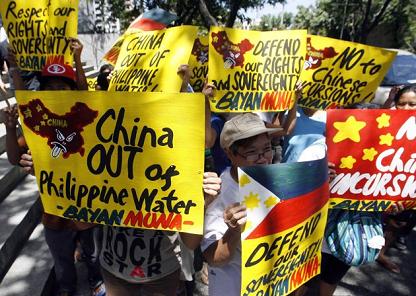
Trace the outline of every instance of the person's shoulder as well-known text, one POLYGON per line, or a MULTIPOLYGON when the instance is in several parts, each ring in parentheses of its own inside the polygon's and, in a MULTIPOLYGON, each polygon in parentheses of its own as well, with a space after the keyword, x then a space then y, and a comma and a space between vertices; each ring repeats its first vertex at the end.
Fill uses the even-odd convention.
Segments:
POLYGON ((326 111, 322 110, 318 110, 311 118, 316 121, 318 121, 326 123, 327 114, 326 111))

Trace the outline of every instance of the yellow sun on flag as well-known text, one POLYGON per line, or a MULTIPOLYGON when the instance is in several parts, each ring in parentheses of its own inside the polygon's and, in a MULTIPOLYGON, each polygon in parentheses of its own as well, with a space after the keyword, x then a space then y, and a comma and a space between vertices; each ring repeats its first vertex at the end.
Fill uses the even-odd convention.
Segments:
POLYGON ((379 144, 381 145, 385 144, 383 145, 391 146, 394 138, 394 136, 393 136, 389 133, 388 133, 384 135, 380 135, 379 138, 380 139, 379 144))
POLYGON ((349 139, 356 143, 360 142, 360 130, 364 128, 366 126, 366 122, 362 121, 357 121, 354 116, 349 116, 347 120, 344 122, 334 122, 333 125, 338 131, 334 137, 333 140, 334 143, 337 143, 347 139, 349 139))
POLYGON ((271 196, 267 198, 264 202, 265 206, 268 208, 272 207, 277 204, 280 200, 274 196, 271 196))
POLYGON ((339 167, 341 168, 345 168, 352 169, 356 161, 356 159, 354 157, 350 156, 346 157, 341 158, 341 163, 339 167))
POLYGON ((240 187, 243 187, 251 182, 250 180, 246 174, 242 174, 242 175, 239 180, 239 183, 240 187))
POLYGON ((388 115, 385 113, 383 113, 383 114, 376 118, 376 120, 378 124, 378 128, 380 129, 384 127, 389 127, 390 125, 390 115, 388 115))
POLYGON ((372 147, 368 149, 363 149, 363 155, 362 160, 366 160, 373 161, 375 156, 379 153, 378 152, 374 147, 372 147))
POLYGON ((247 209, 254 209, 258 207, 260 202, 260 200, 258 196, 258 194, 254 194, 253 192, 250 192, 249 195, 244 197, 244 199, 243 203, 246 205, 247 209))

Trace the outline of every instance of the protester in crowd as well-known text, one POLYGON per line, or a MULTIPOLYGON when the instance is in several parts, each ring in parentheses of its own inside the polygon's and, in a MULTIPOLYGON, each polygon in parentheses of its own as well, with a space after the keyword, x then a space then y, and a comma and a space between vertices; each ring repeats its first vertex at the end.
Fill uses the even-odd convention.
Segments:
POLYGON ((99 73, 97 77, 97 81, 96 90, 108 90, 109 84, 109 76, 113 70, 115 68, 111 65, 109 64, 105 64, 100 67, 99 73))
POLYGON ((298 161, 299 156, 303 151, 305 149, 317 140, 325 138, 326 111, 316 110, 298 106, 296 114, 296 123, 293 129, 284 137, 283 142, 282 162, 294 162, 298 161))
MULTIPOLYGON (((272 128, 276 127, 282 129, 274 134, 272 139, 272 146, 274 153, 273 163, 280 162, 282 156, 276 154, 281 153, 280 144, 281 138, 290 134, 291 134, 296 125, 296 119, 297 101, 300 97, 302 93, 302 85, 299 81, 296 85, 295 96, 295 100, 291 109, 287 111, 286 116, 278 118, 277 113, 271 112, 257 112, 256 114, 262 119, 266 126, 272 128)), ((220 135, 226 121, 234 116, 232 112, 225 114, 212 114, 211 119, 211 124, 210 135, 207 139, 206 147, 211 149, 215 167, 217 173, 220 174, 225 170, 225 168, 230 166, 231 164, 220 144, 220 135)), ((215 85, 211 87, 215 90, 215 85)))
MULTIPOLYGON (((353 243, 349 240, 353 238, 353 234, 344 234, 352 237, 344 238, 339 233, 336 237, 340 242, 331 241, 331 247, 329 247, 328 238, 331 234, 332 229, 329 225, 335 223, 346 225, 347 224, 360 219, 360 223, 367 223, 361 228, 364 232, 364 227, 368 229, 372 228, 372 234, 376 235, 376 229, 381 229, 381 213, 377 212, 365 212, 341 210, 329 210, 327 228, 325 232, 325 239, 323 240, 322 251, 321 273, 319 276, 319 296, 332 296, 334 293, 339 283, 351 267, 353 265, 346 263, 354 257, 359 258, 363 251, 361 248, 369 248, 366 243, 369 238, 363 238, 362 242, 357 241, 353 243), (343 254, 337 251, 337 244, 345 244, 344 240, 352 245, 350 251, 357 249, 355 254, 351 257, 351 253, 343 254), (352 216, 353 219, 349 220, 352 216)), ((314 150, 316 155, 317 149, 326 150, 326 145, 320 142, 320 148, 311 149, 314 145, 312 145, 305 149, 301 155, 299 161, 309 160, 314 150), (305 159, 305 155, 308 150, 310 154, 305 159)), ((376 104, 366 103, 359 103, 348 107, 351 109, 378 109, 380 106, 376 104)), ((396 215, 404 210, 401 202, 392 205, 388 212, 392 215, 396 215)), ((376 249, 371 253, 375 254, 381 254, 381 250, 384 243, 380 235, 377 246, 373 241, 371 248, 376 249)), ((329 166, 332 171, 330 175, 330 181, 334 178, 336 173, 334 164, 330 163, 329 166)), ((368 259, 360 258, 366 262, 365 264, 373 261, 377 255, 373 258, 368 251, 368 259)), ((326 155, 322 151, 319 156, 326 155)), ((321 139, 315 142, 316 145, 321 139)))
MULTIPOLYGON (((101 255, 101 265, 108 296, 151 295, 175 295, 179 284, 181 267, 181 252, 179 244, 179 237, 188 249, 194 250, 199 244, 202 236, 192 234, 142 229, 138 229, 104 226, 104 232, 103 249, 101 255)), ((217 195, 220 189, 220 180, 215 173, 204 173, 203 189, 205 196, 217 195)))
MULTIPOLYGON (((405 239, 416 225, 416 214, 414 210, 406 210, 396 215, 384 215, 385 226, 384 233, 386 242, 377 259, 377 262, 390 271, 396 273, 400 273, 400 267, 386 256, 387 251, 400 237, 400 248, 406 248, 406 244, 405 239)), ((416 110, 416 85, 409 85, 402 87, 393 87, 389 95, 389 98, 393 98, 395 108, 399 110, 416 110)), ((384 105, 386 106, 390 106, 390 102, 384 105)))
MULTIPOLYGON (((177 293, 178 296, 192 296, 195 288, 195 274, 202 269, 202 256, 199 245, 193 250, 190 249, 179 239, 181 252, 180 254, 181 258, 181 271, 179 287, 177 293)), ((185 64, 178 67, 177 73, 182 80, 181 88, 180 92, 194 93, 193 89, 190 84, 191 70, 189 65, 185 64)), ((213 86, 211 85, 205 84, 202 91, 205 96, 205 126, 209 125, 208 124, 210 113, 209 104, 207 104, 208 99, 213 95, 213 86)), ((216 197, 212 195, 207 195, 204 202, 206 206, 216 197)), ((207 172, 211 172, 215 171, 210 169, 203 171, 207 172)), ((205 168, 207 165, 207 159, 205 159, 205 168)), ((207 139, 210 135, 206 134, 205 138, 207 139)))
POLYGON ((246 207, 240 203, 238 182, 237 167, 265 164, 271 164, 273 156, 271 144, 271 135, 282 130, 281 128, 267 128, 262 120, 256 115, 252 113, 244 113, 236 116, 226 122, 220 136, 221 145, 231 162, 231 167, 226 169, 221 176, 222 184, 222 190, 218 198, 209 205, 206 211, 205 220, 204 238, 201 245, 204 255, 210 267, 209 274, 209 295, 220 295, 226 291, 228 295, 240 295, 241 277, 241 232, 246 221, 246 207))
MULTIPOLYGON (((137 229, 131 229, 118 227, 104 226, 103 246, 101 256, 101 263, 103 275, 107 291, 107 295, 112 296, 145 295, 177 295, 182 272, 182 278, 187 283, 192 281, 192 257, 190 253, 199 245, 202 236, 178 232, 137 229), (119 254, 120 246, 127 251, 119 254)), ((221 181, 215 172, 205 172, 203 185, 204 195, 207 200, 213 200, 220 189, 221 181)), ((187 65, 181 65, 178 69, 178 74, 186 80, 188 69, 187 65)), ((186 93, 192 91, 187 87, 183 89, 186 93)))
MULTIPOLYGON (((52 215, 44 213, 42 218, 42 222, 45 228, 45 238, 55 263, 55 271, 58 287, 57 295, 61 296, 72 295, 76 292, 76 271, 74 263, 74 253, 76 245, 75 240, 75 235, 79 238, 88 272, 88 278, 91 290, 92 296, 105 296, 105 289, 100 272, 98 258, 98 253, 94 239, 94 224, 77 222, 52 215)), ((87 89, 87 85, 80 58, 83 46, 78 39, 72 39, 70 47, 73 51, 75 64, 77 69, 77 74, 70 65, 53 63, 45 65, 41 73, 40 79, 40 90, 52 90, 57 91, 64 90, 87 89), (59 67, 60 71, 55 71, 55 67, 59 67)), ((14 106, 4 111, 7 117, 7 124, 6 145, 9 161, 13 164, 19 163, 28 172, 33 173, 33 162, 30 153, 22 143, 25 143, 22 135, 18 135, 16 130, 17 120, 17 108, 14 106)), ((10 54, 10 60, 12 75, 15 85, 19 90, 24 88, 23 82, 21 78, 14 58, 10 54)))

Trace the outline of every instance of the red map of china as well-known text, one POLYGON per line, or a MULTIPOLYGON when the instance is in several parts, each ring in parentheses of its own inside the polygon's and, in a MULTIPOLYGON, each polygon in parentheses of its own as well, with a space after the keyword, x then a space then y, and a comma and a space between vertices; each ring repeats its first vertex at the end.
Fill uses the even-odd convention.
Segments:
POLYGON ((28 128, 36 134, 48 140, 47 143, 52 151, 52 156, 56 158, 62 153, 63 157, 67 158, 72 154, 80 153, 82 157, 85 151, 84 146, 84 141, 82 134, 84 127, 92 123, 98 115, 98 111, 92 110, 84 103, 77 102, 71 107, 70 111, 63 115, 59 115, 51 111, 44 105, 40 99, 33 99, 28 104, 19 106, 20 111, 23 116, 23 122, 28 128))
POLYGON ((252 49, 255 46, 247 39, 243 40, 237 44, 233 43, 228 37, 227 33, 224 31, 220 31, 217 33, 213 32, 211 33, 212 39, 212 44, 216 51, 223 56, 223 59, 228 68, 233 68, 237 66, 242 67, 244 66, 244 54, 252 49))
POLYGON ((333 47, 326 47, 323 49, 316 49, 312 46, 310 37, 308 37, 307 40, 307 51, 305 65, 305 69, 315 69, 320 67, 322 63, 322 60, 335 57, 338 54, 333 47))

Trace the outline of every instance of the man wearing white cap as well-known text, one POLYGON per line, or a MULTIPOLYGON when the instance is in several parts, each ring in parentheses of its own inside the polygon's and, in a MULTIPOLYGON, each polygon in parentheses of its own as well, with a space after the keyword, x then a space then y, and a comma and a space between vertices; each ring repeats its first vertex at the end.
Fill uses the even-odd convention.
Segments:
POLYGON ((240 205, 237 167, 272 164, 273 152, 271 142, 271 135, 282 130, 282 128, 267 128, 258 115, 251 113, 245 113, 237 116, 226 122, 220 136, 220 143, 231 162, 231 167, 226 169, 221 176, 222 183, 220 196, 210 204, 206 210, 204 236, 201 246, 205 257, 210 267, 209 274, 209 295, 223 295, 225 291, 229 295, 240 295, 241 277, 241 244, 240 235, 246 220, 246 209, 244 205, 240 205))

